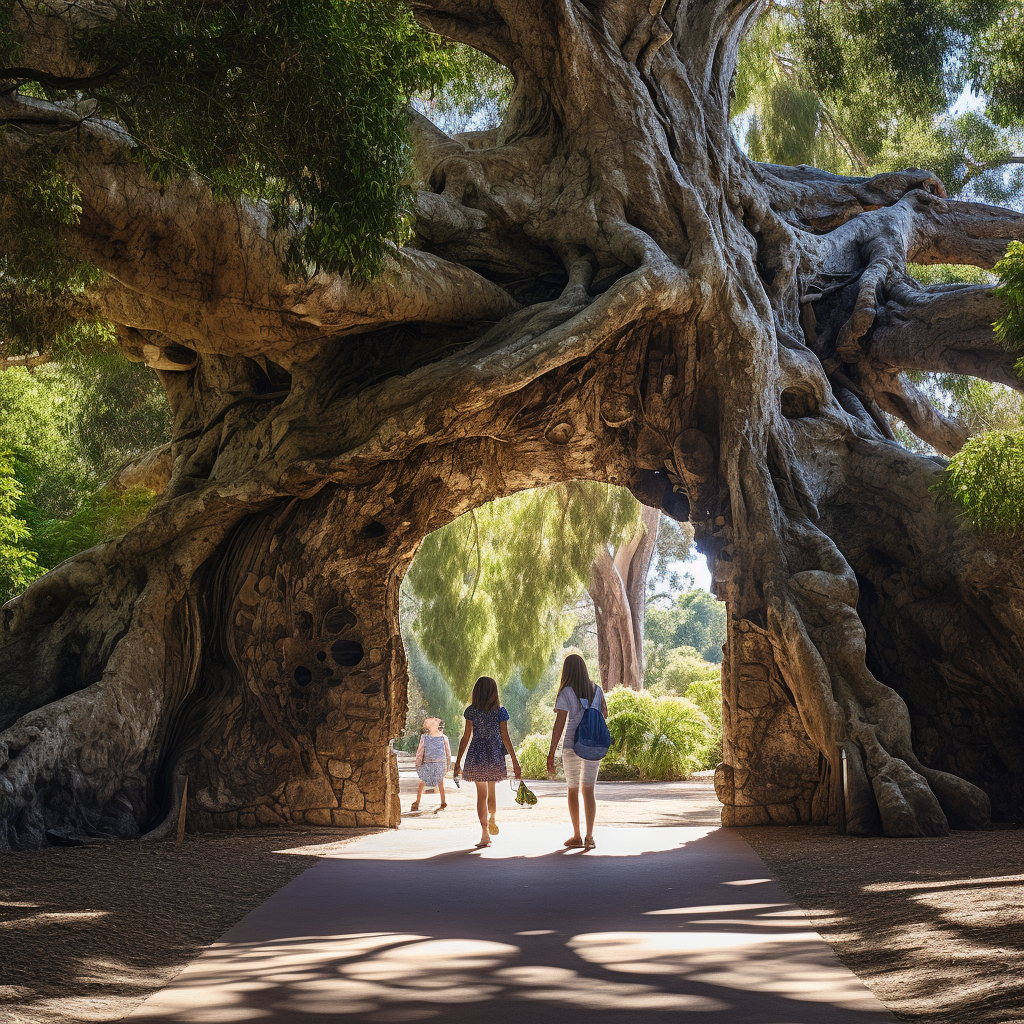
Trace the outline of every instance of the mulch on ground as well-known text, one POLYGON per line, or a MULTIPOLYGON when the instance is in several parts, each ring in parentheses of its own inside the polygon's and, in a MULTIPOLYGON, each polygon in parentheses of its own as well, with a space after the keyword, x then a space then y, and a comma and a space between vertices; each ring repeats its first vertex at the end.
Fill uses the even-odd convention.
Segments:
POLYGON ((4 1024, 70 1024, 74 1022, 119 1020, 170 979, 242 917, 315 862, 316 856, 282 852, 313 845, 323 854, 325 843, 337 845, 376 831, 372 829, 279 830, 189 836, 183 844, 121 842, 78 848, 51 848, 39 851, 0 855, 0 1021, 4 1024))
POLYGON ((957 832, 946 838, 910 839, 861 838, 838 835, 833 827, 745 828, 739 830, 842 959, 899 1018, 936 1024, 1020 1024, 1024 1021, 1024 829, 1003 829, 987 832, 957 832))

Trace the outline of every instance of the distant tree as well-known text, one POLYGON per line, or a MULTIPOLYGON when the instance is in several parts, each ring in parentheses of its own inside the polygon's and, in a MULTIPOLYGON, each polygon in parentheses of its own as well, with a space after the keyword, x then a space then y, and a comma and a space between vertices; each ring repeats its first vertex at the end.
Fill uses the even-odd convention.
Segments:
POLYGON ((426 537, 406 577, 406 587, 417 603, 414 630, 425 654, 448 677, 456 693, 467 698, 478 675, 489 674, 503 681, 517 675, 528 690, 536 686, 572 628, 568 610, 589 583, 595 555, 615 545, 638 534, 641 510, 638 502, 625 490, 594 483, 572 482, 554 487, 533 490, 485 505, 426 537))

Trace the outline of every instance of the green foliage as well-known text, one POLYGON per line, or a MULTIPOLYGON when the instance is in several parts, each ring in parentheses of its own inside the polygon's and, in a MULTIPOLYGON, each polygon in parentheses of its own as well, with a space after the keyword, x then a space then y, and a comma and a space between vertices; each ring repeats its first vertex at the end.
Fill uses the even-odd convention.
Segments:
POLYGON ((451 44, 445 48, 445 80, 428 94, 417 98, 429 118, 448 132, 489 129, 496 126, 506 110, 515 81, 509 71, 478 50, 461 44, 451 44))
POLYGON ((712 681, 716 684, 720 678, 721 670, 720 665, 706 660, 693 647, 682 646, 668 651, 657 680, 648 687, 648 691, 654 693, 669 693, 686 696, 691 685, 699 682, 712 681))
POLYGON ((120 120, 138 143, 137 152, 160 179, 191 173, 203 175, 223 196, 248 196, 268 203, 279 222, 300 228, 289 255, 297 264, 335 269, 347 267, 367 276, 381 272, 389 240, 402 240, 407 233, 409 163, 404 128, 405 108, 412 91, 443 80, 444 54, 418 29, 407 7, 384 0, 230 0, 129 0, 121 17, 84 34, 79 46, 101 69, 112 69, 107 83, 90 90, 101 111, 120 120))
POLYGON ((1014 432, 994 431, 971 438, 953 458, 936 486, 940 497, 954 506, 979 530, 989 532, 1016 533, 1024 523, 1024 430, 1014 432))
POLYGON ((772 3, 743 44, 732 107, 735 129, 754 159, 787 164, 806 163, 839 173, 869 174, 917 166, 935 170, 953 194, 970 187, 973 195, 990 202, 1008 202, 1024 194, 1024 169, 1006 166, 1011 154, 1020 152, 1024 61, 1020 45, 1021 19, 1016 6, 994 0, 966 4, 963 0, 864 0, 858 3, 821 3, 817 0, 772 3), (986 107, 954 115, 947 110, 968 83, 987 98, 986 107))
POLYGON ((609 769, 614 774, 616 762, 634 767, 640 778, 653 781, 665 781, 687 777, 703 763, 705 750, 715 742, 714 730, 706 715, 689 699, 672 696, 655 697, 648 693, 618 688, 607 695, 608 707, 608 727, 613 739, 613 745, 608 757, 609 769))
POLYGON ((32 533, 27 524, 16 514, 24 495, 23 488, 15 477, 13 459, 0 449, 0 605, 21 592, 40 572, 35 553, 28 547, 32 533))
POLYGON ((501 681, 517 674, 527 691, 538 685, 573 626, 566 610, 586 588, 593 559, 599 546, 632 536, 639 526, 639 504, 627 491, 601 484, 576 482, 529 491, 483 506, 426 537, 406 577, 405 587, 418 604, 414 629, 425 654, 451 682, 455 692, 466 698, 479 674, 489 674, 501 681))
MULTIPOLYGON (((0 165, 0 358, 47 353, 62 354, 75 349, 102 350, 113 347, 113 340, 103 328, 91 321, 80 325, 72 303, 99 275, 95 268, 76 257, 67 244, 70 229, 77 223, 81 212, 80 193, 67 181, 63 159, 51 154, 28 151, 0 165)), ((12 127, 2 127, 0 133, 14 132, 12 127)))
MULTIPOLYGON (((693 589, 681 593, 669 609, 654 607, 647 609, 645 623, 645 657, 647 665, 645 684, 648 688, 662 682, 673 652, 680 648, 687 648, 699 653, 706 662, 720 662, 722 658, 721 648, 725 641, 726 629, 726 617, 724 605, 704 590, 693 589)), ((688 651, 679 656, 684 659, 688 651)))
MULTIPOLYGON (((164 393, 151 370, 104 353, 50 364, 33 371, 17 368, 0 373, 0 451, 10 464, 18 484, 15 514, 31 534, 20 543, 35 554, 36 576, 71 555, 130 528, 144 516, 153 498, 151 492, 99 493, 99 489, 119 465, 152 449, 167 439, 170 425, 164 393)), ((31 580, 22 574, 19 590, 31 580)))
POLYGON ((967 61, 967 67, 974 90, 991 96, 990 112, 996 123, 1005 126, 1020 124, 1024 119, 1024 10, 1019 3, 995 5, 998 9, 990 23, 979 35, 967 61))
POLYGON ((1024 378, 1024 242, 1012 241, 1009 245, 1006 254, 994 267, 994 272, 1000 279, 1000 284, 996 291, 1007 305, 1006 315, 995 323, 994 327, 997 335, 1010 351, 1023 353, 1016 365, 1017 372, 1024 378))
MULTIPOLYGON (((517 755, 522 771, 523 778, 534 779, 543 779, 547 777, 547 754, 550 744, 550 733, 542 733, 538 732, 526 735, 517 747, 517 755)), ((556 755, 556 778, 564 778, 561 766, 561 758, 556 755)))

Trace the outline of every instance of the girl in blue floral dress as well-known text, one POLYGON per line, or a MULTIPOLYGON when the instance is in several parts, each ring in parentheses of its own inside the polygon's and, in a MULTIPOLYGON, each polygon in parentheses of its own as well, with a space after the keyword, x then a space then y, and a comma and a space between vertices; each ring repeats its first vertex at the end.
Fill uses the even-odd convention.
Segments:
POLYGON ((482 830, 481 841, 477 844, 478 848, 490 846, 490 835, 497 835, 495 782, 507 779, 505 751, 511 756, 515 778, 521 778, 520 766, 507 730, 508 712, 500 703, 497 686, 495 679, 485 676, 478 679, 474 688, 470 705, 464 712, 466 723, 460 743, 453 774, 475 782, 477 795, 477 811, 482 830), (464 774, 461 767, 464 752, 466 756, 464 774))

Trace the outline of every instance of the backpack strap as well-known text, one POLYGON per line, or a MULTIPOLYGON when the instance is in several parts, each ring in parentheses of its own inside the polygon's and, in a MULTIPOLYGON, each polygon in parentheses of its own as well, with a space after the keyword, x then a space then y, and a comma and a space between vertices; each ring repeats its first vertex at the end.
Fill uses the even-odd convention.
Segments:
POLYGON ((581 700, 580 702, 586 711, 593 707, 600 710, 600 696, 602 691, 600 686, 595 686, 595 692, 593 697, 589 702, 585 703, 581 700))

